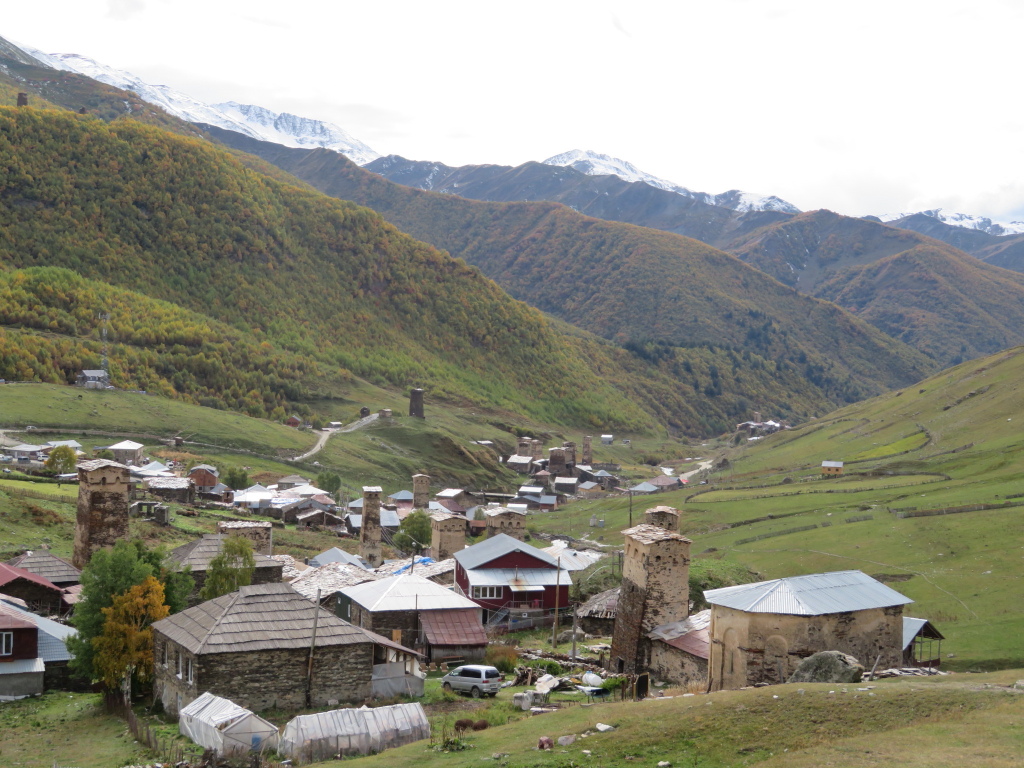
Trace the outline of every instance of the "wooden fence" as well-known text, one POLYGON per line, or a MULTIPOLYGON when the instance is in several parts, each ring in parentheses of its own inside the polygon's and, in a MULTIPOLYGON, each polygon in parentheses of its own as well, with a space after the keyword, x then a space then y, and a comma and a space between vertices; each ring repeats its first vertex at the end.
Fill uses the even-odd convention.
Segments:
POLYGON ((66 496, 54 494, 49 494, 27 489, 0 485, 0 490, 9 495, 26 498, 31 498, 55 502, 66 503, 73 503, 75 500, 75 496, 66 496))

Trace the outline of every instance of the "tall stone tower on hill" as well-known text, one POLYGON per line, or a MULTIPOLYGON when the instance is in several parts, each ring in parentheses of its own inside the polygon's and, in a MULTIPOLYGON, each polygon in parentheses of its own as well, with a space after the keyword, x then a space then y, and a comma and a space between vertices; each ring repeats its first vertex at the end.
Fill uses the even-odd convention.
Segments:
POLYGON ((660 625, 685 619, 689 614, 689 569, 691 540, 681 535, 654 525, 643 524, 625 530, 625 551, 623 563, 623 576, 614 627, 611 654, 611 671, 632 674, 647 670, 650 658, 650 640, 646 634, 660 625))
POLYGON ((78 463, 79 490, 77 505, 75 537, 72 562, 75 567, 81 569, 88 563, 93 553, 104 547, 111 547, 120 539, 128 537, 130 474, 126 466, 105 458, 78 463))
POLYGON ((360 533, 360 555, 371 568, 376 568, 383 563, 381 540, 380 508, 382 488, 375 486, 363 487, 363 504, 360 533))

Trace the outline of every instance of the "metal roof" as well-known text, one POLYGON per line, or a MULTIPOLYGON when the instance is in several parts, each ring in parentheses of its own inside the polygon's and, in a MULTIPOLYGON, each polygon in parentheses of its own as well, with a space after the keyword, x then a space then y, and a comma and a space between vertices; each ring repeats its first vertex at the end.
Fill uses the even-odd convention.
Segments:
POLYGON ((11 626, 5 626, 4 619, 9 618, 16 622, 25 622, 20 626, 34 626, 38 629, 37 636, 37 656, 45 662, 69 661, 72 657, 66 646, 66 638, 77 634, 77 629, 31 613, 27 608, 23 608, 0 601, 0 625, 4 628, 15 628, 11 626))
POLYGON ((531 569, 527 568, 503 568, 494 569, 467 570, 466 574, 470 586, 525 586, 572 585, 570 573, 567 569, 560 570, 540 568, 531 569))
POLYGON ((472 610, 440 610, 427 612, 421 615, 420 620, 427 642, 432 645, 455 646, 472 646, 487 645, 488 639, 485 630, 481 623, 479 607, 474 604, 472 610))
POLYGON ((907 604, 913 601, 858 570, 791 577, 705 591, 704 595, 708 603, 746 612, 800 615, 818 615, 856 611, 907 604))
POLYGON ((143 445, 130 440, 126 440, 106 447, 110 450, 137 450, 143 448, 143 445))
POLYGON ((448 609, 471 609, 479 607, 468 599, 414 572, 400 574, 374 581, 344 588, 340 591, 370 612, 379 611, 428 611, 448 609))
POLYGON ((903 617, 903 646, 904 651, 918 635, 932 639, 946 639, 938 631, 928 620, 909 617, 903 617))
POLYGON ((414 495, 411 491, 405 490, 401 490, 389 495, 388 498, 395 501, 410 501, 414 500, 414 495))
POLYGON ((548 564, 553 568, 558 567, 555 559, 541 550, 505 534, 500 533, 484 541, 455 553, 454 557, 463 568, 467 570, 479 568, 501 556, 515 552, 521 552, 548 564))
POLYGON ((662 641, 673 647, 695 656, 705 659, 709 659, 710 643, 709 629, 711 609, 707 609, 690 616, 683 620, 662 625, 657 627, 648 634, 649 638, 662 641))
POLYGON ((32 659, 22 659, 14 661, 10 661, 0 664, 0 675, 9 674, 38 673, 43 673, 46 669, 42 658, 37 657, 32 659))
POLYGON ((269 583, 242 587, 238 591, 210 600, 154 623, 152 628, 195 654, 242 652, 285 649, 308 649, 313 639, 314 616, 319 612, 315 641, 317 646, 349 645, 371 643, 388 647, 412 656, 418 653, 379 635, 346 622, 314 604, 288 584, 269 583))
POLYGON ((357 555, 348 552, 337 547, 332 547, 310 559, 308 563, 310 567, 319 567, 329 563, 340 562, 355 565, 367 570, 369 569, 362 559, 357 555))
POLYGON ((652 493, 657 491, 658 487, 648 482, 643 482, 628 489, 628 491, 642 493, 652 493))
POLYGON ((47 579, 34 573, 22 568, 9 565, 5 563, 0 563, 0 587, 18 579, 24 579, 39 585, 59 592, 60 588, 47 579))
POLYGON ((822 467, 841 468, 844 466, 844 462, 840 461, 823 461, 821 465, 822 467))
POLYGON ((572 571, 582 570, 588 567, 598 560, 604 557, 604 553, 592 550, 579 550, 571 548, 564 541, 556 540, 552 545, 542 550, 558 560, 562 568, 572 571))

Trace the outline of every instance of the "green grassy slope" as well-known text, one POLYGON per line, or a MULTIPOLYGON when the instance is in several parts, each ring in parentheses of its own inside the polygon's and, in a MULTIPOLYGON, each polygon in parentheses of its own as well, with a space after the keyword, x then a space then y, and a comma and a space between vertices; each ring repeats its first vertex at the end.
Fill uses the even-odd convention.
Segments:
MULTIPOLYGON (((769 577, 855 568, 888 579, 894 587, 916 601, 906 614, 933 619, 948 639, 943 645, 944 664, 955 669, 1024 667, 1024 618, 1018 600, 1024 589, 1024 465, 1019 458, 1024 444, 1019 422, 1024 416, 1024 349, 1020 348, 959 365, 914 386, 836 411, 825 417, 732 450, 728 467, 712 475, 711 485, 633 500, 635 520, 648 505, 669 504, 683 511, 682 528, 694 539, 693 552, 700 557, 729 557, 769 577), (840 479, 821 479, 819 466, 823 460, 844 460, 846 475, 840 479)), ((626 499, 609 502, 582 502, 542 517, 541 529, 585 531, 590 514, 607 519, 603 539, 612 544, 627 524, 626 499)))
POLYGON ((724 253, 696 241, 663 232, 589 218, 550 203, 485 203, 403 187, 355 166, 341 155, 325 150, 292 150, 212 130, 214 136, 267 159, 327 193, 372 207, 401 228, 480 267, 513 294, 561 318, 620 343, 656 341, 677 345, 709 343, 745 350, 795 366, 834 400, 849 402, 885 386, 905 382, 930 369, 922 356, 829 304, 803 296, 724 253))

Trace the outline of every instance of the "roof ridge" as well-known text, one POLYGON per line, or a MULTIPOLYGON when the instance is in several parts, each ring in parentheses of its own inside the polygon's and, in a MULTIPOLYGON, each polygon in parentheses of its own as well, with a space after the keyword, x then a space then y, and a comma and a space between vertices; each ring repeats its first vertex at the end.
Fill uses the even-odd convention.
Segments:
POLYGON ((211 625, 199 644, 196 655, 204 652, 208 641, 213 633, 219 626, 230 610, 241 596, 240 591, 231 592, 231 599, 211 625))

